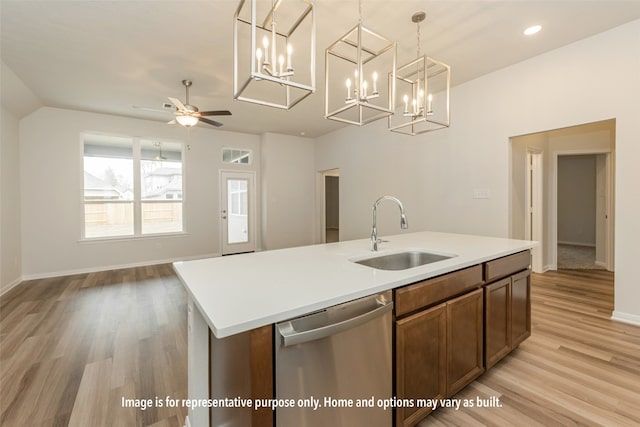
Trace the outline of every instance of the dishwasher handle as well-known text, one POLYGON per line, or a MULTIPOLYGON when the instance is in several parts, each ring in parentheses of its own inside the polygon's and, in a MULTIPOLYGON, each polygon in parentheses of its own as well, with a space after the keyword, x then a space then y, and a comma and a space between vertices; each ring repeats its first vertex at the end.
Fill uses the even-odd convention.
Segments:
POLYGON ((361 325, 381 316, 389 312, 393 309, 393 301, 386 302, 376 299, 377 307, 372 310, 351 318, 331 324, 308 330, 296 331, 291 321, 284 322, 277 325, 278 331, 282 337, 282 346, 287 347, 327 337, 361 325))

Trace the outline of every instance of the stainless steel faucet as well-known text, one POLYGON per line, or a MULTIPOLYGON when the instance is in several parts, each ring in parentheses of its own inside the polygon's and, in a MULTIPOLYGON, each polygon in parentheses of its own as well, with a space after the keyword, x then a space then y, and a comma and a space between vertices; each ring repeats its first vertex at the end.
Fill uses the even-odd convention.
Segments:
POLYGON ((408 223, 406 218, 403 204, 400 200, 392 196, 385 195, 379 198, 374 202, 373 207, 373 219, 371 236, 372 248, 373 251, 377 251, 378 247, 378 243, 384 242, 382 240, 377 238, 377 228, 376 224, 377 220, 377 206, 384 200, 389 200, 395 202, 399 206, 401 218, 401 222, 400 223, 401 229, 408 229, 408 223))

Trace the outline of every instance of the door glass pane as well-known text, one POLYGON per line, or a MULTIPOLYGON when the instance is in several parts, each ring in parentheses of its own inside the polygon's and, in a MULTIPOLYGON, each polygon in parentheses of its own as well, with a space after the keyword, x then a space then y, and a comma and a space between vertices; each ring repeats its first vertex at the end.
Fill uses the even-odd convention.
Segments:
POLYGON ((245 243, 249 241, 248 228, 248 196, 247 191, 249 182, 245 179, 227 179, 227 195, 228 217, 227 221, 228 241, 229 244, 236 243, 245 243))

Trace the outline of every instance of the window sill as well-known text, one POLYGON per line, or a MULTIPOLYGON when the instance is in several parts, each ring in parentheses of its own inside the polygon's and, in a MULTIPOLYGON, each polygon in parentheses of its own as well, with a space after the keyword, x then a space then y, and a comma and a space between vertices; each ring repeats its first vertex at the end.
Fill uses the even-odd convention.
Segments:
POLYGON ((180 238, 188 236, 188 232, 177 232, 173 233, 151 234, 128 236, 98 237, 92 238, 82 238, 77 242, 83 244, 105 243, 123 241, 148 240, 155 239, 176 238, 180 238))

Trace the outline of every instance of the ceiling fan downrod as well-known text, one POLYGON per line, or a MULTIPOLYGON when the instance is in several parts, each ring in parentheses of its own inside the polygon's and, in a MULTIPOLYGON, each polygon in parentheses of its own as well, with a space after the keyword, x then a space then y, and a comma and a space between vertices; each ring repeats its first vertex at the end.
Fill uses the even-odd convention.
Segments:
POLYGON ((192 81, 187 79, 181 81, 185 87, 186 93, 185 105, 189 105, 189 88, 192 84, 192 81))

